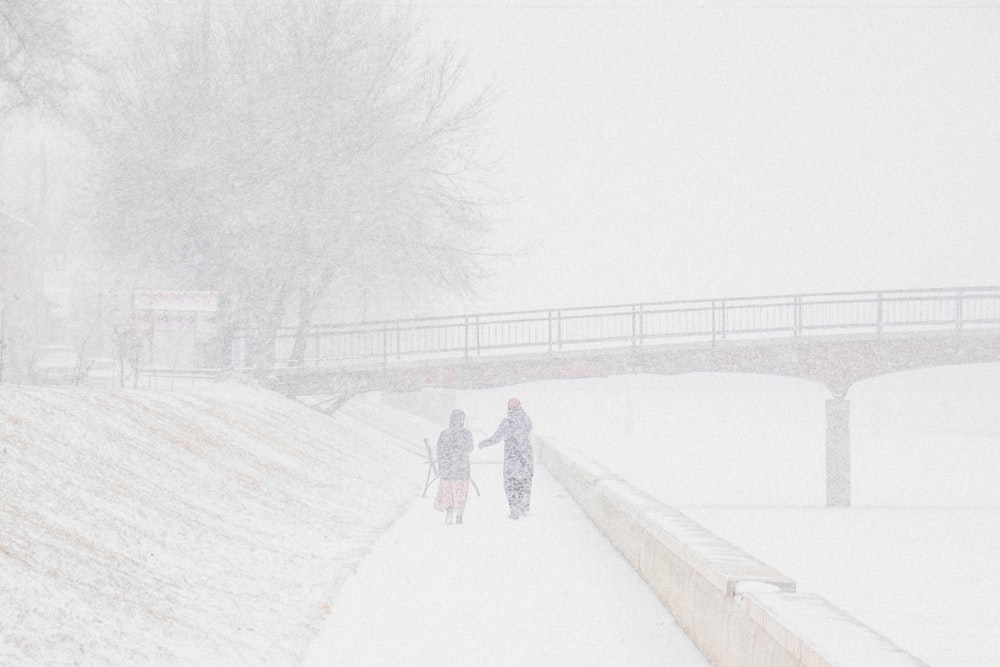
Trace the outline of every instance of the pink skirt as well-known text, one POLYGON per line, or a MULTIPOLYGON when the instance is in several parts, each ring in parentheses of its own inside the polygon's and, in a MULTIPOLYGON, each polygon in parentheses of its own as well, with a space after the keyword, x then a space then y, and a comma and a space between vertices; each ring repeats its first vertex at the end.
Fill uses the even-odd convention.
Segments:
POLYGON ((439 480, 438 488, 434 503, 434 508, 439 511, 444 511, 449 508, 453 508, 456 513, 462 513, 467 502, 469 486, 469 480, 439 480))

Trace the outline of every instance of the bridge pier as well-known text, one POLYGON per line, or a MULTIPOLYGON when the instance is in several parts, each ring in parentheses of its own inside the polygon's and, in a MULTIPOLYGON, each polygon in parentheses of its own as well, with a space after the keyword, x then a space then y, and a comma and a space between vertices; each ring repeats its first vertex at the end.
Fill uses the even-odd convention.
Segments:
POLYGON ((834 398, 826 400, 826 418, 827 422, 826 439, 826 482, 828 507, 849 507, 851 503, 850 429, 850 401, 844 398, 834 398))

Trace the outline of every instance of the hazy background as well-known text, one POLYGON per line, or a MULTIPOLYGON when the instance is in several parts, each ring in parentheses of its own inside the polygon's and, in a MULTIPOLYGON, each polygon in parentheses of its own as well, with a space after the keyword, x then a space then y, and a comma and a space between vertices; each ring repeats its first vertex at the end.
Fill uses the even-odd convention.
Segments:
POLYGON ((51 0, 11 5, 34 30, 43 91, 60 94, 51 106, 40 93, 23 114, 5 114, 0 170, 0 275, 6 380, 27 379, 47 346, 75 347, 78 358, 164 357, 127 329, 133 288, 219 292, 221 333, 206 332, 186 362, 195 368, 228 364, 230 331, 255 331, 253 350, 272 350, 277 326, 296 327, 300 351, 308 325, 475 312, 796 293, 990 285, 1000 276, 1000 1, 949 3, 775 0, 770 2, 674 2, 415 0, 422 23, 411 27, 407 3, 178 0, 51 0), (446 116, 467 103, 477 111, 442 134, 426 131, 421 94, 433 98, 438 68, 455 51, 465 57, 458 94, 431 108, 446 116), (342 18, 379 48, 332 51, 348 34, 342 18), (379 100, 383 107, 341 107, 342 100, 379 100), (369 69, 380 61, 393 76, 373 79, 369 69), (374 84, 384 85, 383 97, 365 96, 374 84), (483 85, 496 92, 476 105, 483 85), (480 285, 482 263, 495 274, 480 285), (398 47, 406 57, 380 60, 398 47), (422 161, 413 169, 399 155, 422 161))
POLYGON ((531 249, 473 307, 501 309, 799 292, 996 284, 1000 266, 1000 187, 1000 7, 997 3, 831 2, 704 3, 524 2, 451 1, 422 3, 433 38, 448 41, 466 53, 470 82, 491 83, 499 93, 493 133, 513 202, 494 210, 497 249, 521 246, 531 249))

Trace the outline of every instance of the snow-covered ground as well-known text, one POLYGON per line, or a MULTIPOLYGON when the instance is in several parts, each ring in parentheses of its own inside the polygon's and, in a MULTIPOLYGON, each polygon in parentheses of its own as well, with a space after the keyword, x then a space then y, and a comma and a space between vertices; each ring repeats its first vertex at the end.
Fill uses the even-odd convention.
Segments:
POLYGON ((1000 665, 1000 567, 1000 390, 1000 363, 912 371, 863 381, 850 389, 853 508, 825 508, 825 387, 801 380, 754 375, 700 374, 673 376, 626 376, 569 382, 536 383, 500 390, 462 392, 452 399, 469 413, 473 425, 489 431, 509 395, 517 395, 532 416, 538 432, 604 464, 638 486, 796 580, 799 590, 820 594, 935 667, 1000 665))
MULTIPOLYGON (((1000 486, 1000 363, 906 373, 862 382, 851 389, 854 508, 826 509, 824 486, 824 388, 799 380, 746 375, 629 376, 468 392, 429 390, 408 396, 370 395, 352 400, 331 418, 265 392, 226 386, 212 394, 0 387, 0 664, 297 664, 308 655, 313 664, 340 664, 358 653, 341 636, 376 637, 368 657, 388 665, 394 650, 495 641, 490 654, 526 657, 526 664, 585 663, 551 649, 566 636, 599 663, 591 638, 635 646, 634 664, 700 664, 676 661, 686 646, 652 598, 544 471, 530 518, 515 523, 505 517, 495 450, 476 451, 473 472, 484 495, 471 497, 466 526, 444 526, 423 492, 422 438, 435 439, 452 407, 463 407, 477 439, 492 433, 511 394, 520 397, 542 436, 589 455, 796 580, 803 591, 819 593, 932 665, 1000 665, 1000 574, 1000 486), (414 578, 455 570, 457 585, 449 590, 454 610, 482 632, 460 639, 434 620, 443 613, 417 594, 403 594, 398 558, 407 558, 414 578), (523 623, 494 617, 508 600, 536 600, 542 581, 564 591, 530 607, 523 623), (386 407, 402 401, 425 405, 431 422, 386 407), (641 622, 608 624, 624 608, 640 609, 641 622), (455 556, 443 564, 435 547, 455 556)), ((434 664, 444 653, 413 653, 408 664, 434 664)))
POLYGON ((480 463, 473 472, 483 496, 472 494, 463 525, 445 525, 441 514, 432 510, 432 493, 417 503, 390 529, 335 600, 325 626, 306 656, 305 667, 331 667, 339 665, 470 665, 497 667, 507 665, 542 666, 670 665, 674 667, 710 667, 708 663, 650 589, 589 520, 561 486, 543 467, 535 477, 532 513, 516 521, 510 521, 501 485, 499 464, 480 463))
POLYGON ((421 421, 401 414, 390 420, 369 412, 364 401, 350 404, 334 419, 271 393, 221 386, 213 395, 0 386, 0 665, 252 665, 296 664, 321 622, 340 583, 352 573, 372 543, 413 500, 418 460, 408 436, 421 421))

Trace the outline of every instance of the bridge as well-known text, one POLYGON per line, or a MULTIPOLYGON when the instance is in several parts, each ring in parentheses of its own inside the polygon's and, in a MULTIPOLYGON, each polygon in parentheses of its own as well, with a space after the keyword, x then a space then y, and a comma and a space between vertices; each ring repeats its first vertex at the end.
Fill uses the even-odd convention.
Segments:
POLYGON ((306 331, 305 356, 293 362, 297 331, 279 330, 276 346, 276 366, 260 379, 271 388, 291 396, 318 395, 348 396, 371 390, 412 391, 425 387, 465 389, 505 386, 530 381, 645 373, 668 374, 711 372, 765 373, 803 378, 825 384, 832 396, 827 402, 827 503, 832 506, 850 505, 849 387, 861 379, 923 367, 1000 361, 1000 286, 849 292, 694 300, 480 314, 315 326, 306 331))

